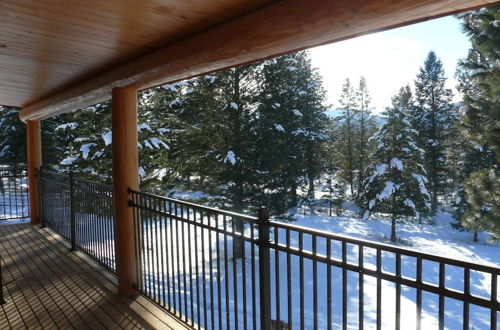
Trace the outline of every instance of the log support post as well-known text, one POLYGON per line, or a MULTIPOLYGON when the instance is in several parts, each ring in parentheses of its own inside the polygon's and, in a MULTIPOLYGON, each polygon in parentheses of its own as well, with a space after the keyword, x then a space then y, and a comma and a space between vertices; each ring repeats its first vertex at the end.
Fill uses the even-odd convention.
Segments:
POLYGON ((120 295, 133 296, 137 294, 133 287, 137 279, 136 269, 133 210, 128 205, 129 194, 128 189, 138 190, 138 154, 137 111, 137 88, 126 87, 112 89, 112 142, 113 176, 114 211, 116 227, 116 257, 117 267, 118 287, 120 295))
POLYGON ((30 210, 31 225, 36 225, 40 223, 39 192, 38 181, 36 177, 36 172, 40 167, 42 162, 41 141, 41 136, 40 121, 33 121, 29 120, 27 123, 27 162, 29 194, 30 210))

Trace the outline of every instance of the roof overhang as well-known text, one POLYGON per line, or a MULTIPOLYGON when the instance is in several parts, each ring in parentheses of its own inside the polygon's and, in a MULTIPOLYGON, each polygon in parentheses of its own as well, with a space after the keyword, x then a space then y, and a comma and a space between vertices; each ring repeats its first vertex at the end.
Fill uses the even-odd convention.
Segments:
POLYGON ((142 1, 128 0, 92 1, 68 0, 63 3, 64 9, 57 0, 39 2, 35 0, 7 0, 0 3, 1 45, 8 46, 0 48, 0 103, 23 107, 20 116, 22 120, 38 120, 91 105, 109 99, 113 88, 131 86, 142 89, 298 50, 351 38, 364 34, 393 28, 488 5, 499 1, 485 0, 350 0, 226 0, 210 1, 156 0, 142 1))

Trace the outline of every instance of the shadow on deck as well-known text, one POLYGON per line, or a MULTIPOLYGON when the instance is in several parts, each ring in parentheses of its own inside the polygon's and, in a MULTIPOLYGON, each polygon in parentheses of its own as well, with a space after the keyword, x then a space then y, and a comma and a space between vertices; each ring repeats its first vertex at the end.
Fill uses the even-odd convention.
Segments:
POLYGON ((13 225, 0 225, 0 255, 2 259, 2 271, 6 304, 0 306, 0 329, 37 328, 50 329, 55 328, 72 329, 186 329, 184 326, 141 296, 133 299, 118 296, 115 277, 80 252, 70 252, 68 244, 48 229, 36 229, 27 224, 17 224, 13 225))

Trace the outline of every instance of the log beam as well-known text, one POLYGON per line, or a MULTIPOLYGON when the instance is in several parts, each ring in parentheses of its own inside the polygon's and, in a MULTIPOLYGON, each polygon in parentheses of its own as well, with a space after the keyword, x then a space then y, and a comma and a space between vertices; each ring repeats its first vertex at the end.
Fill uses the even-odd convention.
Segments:
POLYGON ((116 252, 117 272, 119 293, 128 296, 137 294, 132 285, 136 282, 136 268, 133 209, 128 206, 128 188, 138 190, 138 159, 137 126, 137 90, 133 88, 115 88, 112 92, 112 147, 113 169, 113 190, 116 236, 116 252))
POLYGON ((41 141, 41 134, 40 121, 30 121, 27 122, 26 130, 27 138, 27 164, 29 195, 30 211, 31 225, 36 225, 40 223, 39 200, 39 191, 38 182, 36 176, 36 172, 40 167, 42 162, 41 141))
POLYGON ((497 2, 496 0, 307 0, 283 0, 165 47, 150 54, 133 60, 47 98, 34 103, 23 108, 20 114, 21 120, 40 120, 62 113, 71 111, 107 100, 113 88, 132 86, 138 89, 143 89, 258 60, 298 50, 355 37, 364 34, 410 24, 483 6, 497 2))

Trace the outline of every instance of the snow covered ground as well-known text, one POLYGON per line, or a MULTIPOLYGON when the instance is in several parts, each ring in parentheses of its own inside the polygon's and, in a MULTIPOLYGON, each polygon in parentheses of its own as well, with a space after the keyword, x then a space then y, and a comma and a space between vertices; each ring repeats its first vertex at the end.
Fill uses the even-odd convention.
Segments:
MULTIPOLYGON (((232 255, 232 241, 230 237, 180 223, 174 226, 172 221, 167 219, 160 223, 143 219, 145 227, 152 226, 145 234, 144 283, 159 299, 172 302, 175 295, 178 305, 188 308, 181 313, 198 321, 197 305, 206 301, 208 311, 214 310, 213 320, 209 311, 206 323, 219 324, 219 314, 226 325, 228 314, 231 328, 237 324, 243 329, 243 287, 246 293, 247 321, 250 329, 253 321, 252 304, 256 305, 256 323, 259 317, 259 295, 252 291, 252 276, 259 282, 258 273, 258 251, 254 250, 256 274, 252 275, 252 244, 245 244, 245 271, 241 259, 233 260, 232 255), (149 266, 165 264, 164 272, 147 271, 149 266), (163 246, 163 253, 157 253, 154 246, 163 246), (194 304, 193 312, 189 309, 191 300, 194 304), (180 255, 169 254, 177 250, 181 251, 180 255), (154 233, 164 238, 156 239, 154 233), (203 291, 202 282, 207 286, 203 291), (201 272, 205 268, 205 277, 201 272), (220 291, 220 303, 217 287, 220 291), (222 258, 227 253, 228 259, 222 258), (210 287, 215 290, 211 294, 210 287)), ((498 267, 500 260, 499 245, 487 243, 487 234, 480 234, 480 242, 473 243, 471 233, 457 231, 450 226, 451 216, 446 213, 439 213, 435 218, 435 224, 398 224, 398 233, 402 247, 455 259, 498 267)), ((331 267, 332 299, 332 311, 327 311, 327 266, 319 262, 315 271, 312 260, 305 258, 302 269, 304 282, 304 328, 314 329, 313 316, 313 278, 317 278, 318 328, 326 329, 329 312, 332 316, 332 328, 340 328, 342 324, 342 293, 343 271, 337 267, 331 267)), ((292 322, 293 329, 300 327, 300 259, 296 256, 290 257, 290 268, 288 268, 286 253, 271 251, 271 264, 272 318, 288 321, 288 274, 290 274, 292 322), (280 312, 277 316, 277 294, 280 299, 280 312), (277 267, 280 273, 276 277, 277 267)), ((354 216, 329 217, 318 215, 296 215, 293 224, 333 233, 387 243, 390 232, 390 221, 383 219, 361 220, 354 216)), ((359 283, 359 273, 348 271, 346 274, 348 329, 358 329, 359 283)), ((364 297, 364 325, 368 330, 376 327, 376 296, 377 282, 375 278, 365 275, 363 281, 364 297)), ((396 290, 393 283, 382 281, 382 329, 395 329, 396 290)), ((403 286, 401 301, 401 318, 404 329, 415 329, 416 313, 416 290, 403 286)), ((423 292, 422 329, 438 329, 438 295, 423 292)), ((445 329, 462 329, 463 303, 445 298, 445 329)), ((471 271, 471 294, 488 298, 491 291, 491 276, 484 273, 471 271)), ((470 305, 470 329, 489 329, 489 310, 470 305)), ((446 287, 463 291, 463 269, 446 265, 446 287)), ((439 264, 435 262, 423 261, 423 280, 437 285, 439 264)), ((414 278, 416 271, 416 258, 402 257, 402 275, 414 278)), ((395 255, 383 252, 382 267, 385 271, 394 272, 395 255)), ((376 255, 373 249, 364 250, 364 266, 375 270, 376 255)), ((358 246, 348 244, 348 261, 355 263, 358 257, 358 246)), ((341 244, 335 241, 332 245, 332 256, 340 258, 341 244)), ((317 252, 326 251, 326 239, 317 239, 317 252)), ((310 251, 312 244, 310 236, 304 235, 304 250, 310 251)), ((298 237, 292 233, 291 246, 298 247, 298 237)), ((279 242, 284 243, 285 231, 279 230, 279 242)), ((204 328, 204 313, 201 307, 200 322, 204 328)), ((221 220, 217 228, 224 229, 221 220)), ((250 235, 248 227, 245 234, 250 235)))

